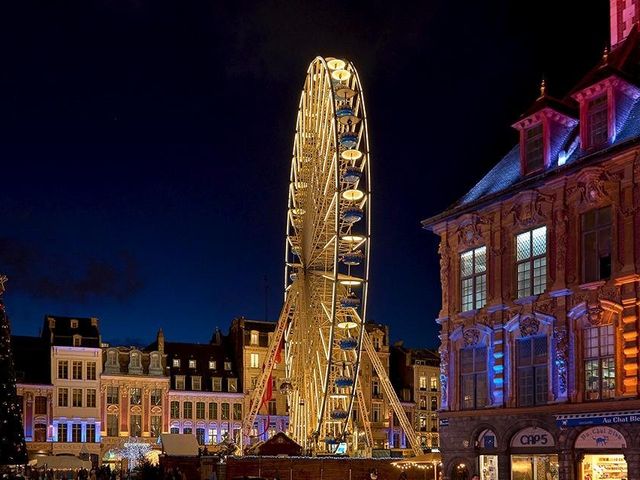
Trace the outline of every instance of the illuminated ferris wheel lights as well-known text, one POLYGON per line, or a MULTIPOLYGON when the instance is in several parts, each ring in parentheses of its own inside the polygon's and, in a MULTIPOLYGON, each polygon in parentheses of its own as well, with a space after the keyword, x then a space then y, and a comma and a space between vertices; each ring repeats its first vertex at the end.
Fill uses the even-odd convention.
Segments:
POLYGON ((345 84, 341 83, 340 83, 336 85, 335 90, 335 94, 339 97, 343 99, 347 100, 353 97, 358 93, 345 84))
POLYGON ((363 155, 361 151, 354 149, 347 149, 341 153, 341 157, 345 160, 352 161, 359 160, 362 156, 363 155))
POLYGON ((346 242, 347 243, 352 243, 357 244, 365 241, 365 237, 361 235, 357 235, 354 234, 350 235, 344 235, 341 237, 342 241, 346 242))
POLYGON ((342 70, 345 68, 346 64, 343 60, 335 58, 334 58, 327 60, 327 65, 329 69, 334 70, 342 70))
POLYGON ((352 184, 358 182, 362 176, 362 173, 358 167, 347 167, 342 177, 343 181, 347 183, 352 184))
POLYGON ((342 69, 338 69, 340 70, 334 70, 331 74, 332 79, 336 81, 343 82, 347 81, 351 78, 351 74, 348 70, 342 69))
POLYGON ((357 124, 361 120, 355 114, 353 110, 350 106, 346 105, 341 107, 335 112, 339 122, 344 125, 352 125, 357 124))
POLYGON ((342 320, 337 323, 337 327, 341 329, 350 329, 358 327, 358 323, 353 321, 354 320, 342 320))
POLYGON ((291 213, 296 216, 302 216, 305 212, 305 210, 301 208, 293 208, 295 209, 291 209, 291 213))
POLYGON ((354 266, 360 265, 364 259, 364 255, 359 249, 358 251, 350 252, 343 255, 341 259, 345 265, 354 266))
POLYGON ((364 192, 361 191, 357 189, 348 189, 342 192, 342 198, 348 201, 352 202, 361 200, 364 196, 364 192))
POLYGON ((349 148, 349 149, 353 148, 357 145, 358 139, 358 135, 352 132, 347 132, 340 135, 340 145, 345 148, 349 148))

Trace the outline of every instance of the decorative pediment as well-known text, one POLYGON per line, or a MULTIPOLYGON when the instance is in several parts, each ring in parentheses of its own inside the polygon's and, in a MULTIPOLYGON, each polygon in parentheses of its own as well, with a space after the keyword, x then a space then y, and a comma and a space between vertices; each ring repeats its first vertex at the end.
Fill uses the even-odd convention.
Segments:
POLYGON ((474 328, 464 330, 463 335, 463 339, 465 346, 474 346, 478 344, 480 339, 480 331, 474 328))
POLYGON ((487 225, 491 223, 488 219, 477 214, 471 214, 467 219, 462 221, 458 227, 456 233, 459 245, 466 247, 470 247, 483 242, 482 231, 482 225, 487 225))
POLYGON ((532 336, 537 334, 540 328, 540 321, 536 317, 531 315, 528 315, 521 318, 519 322, 519 328, 521 337, 527 337, 532 336))
POLYGON ((618 177, 607 172, 603 169, 598 167, 588 168, 583 170, 578 177, 576 185, 572 186, 567 189, 567 194, 570 200, 576 202, 581 207, 585 207, 592 208, 611 201, 610 193, 612 184, 618 180, 618 177))
POLYGON ((515 197, 513 205, 507 212, 507 216, 512 215, 514 225, 525 228, 537 225, 546 222, 546 216, 543 211, 547 206, 551 206, 554 199, 553 195, 544 194, 536 190, 521 193, 515 197))

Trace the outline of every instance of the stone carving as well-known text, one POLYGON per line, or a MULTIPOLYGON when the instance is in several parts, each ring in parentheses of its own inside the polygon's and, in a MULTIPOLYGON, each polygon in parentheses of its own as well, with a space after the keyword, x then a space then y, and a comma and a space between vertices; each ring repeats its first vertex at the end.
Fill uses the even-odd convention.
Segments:
POLYGON ((580 176, 581 180, 574 186, 567 189, 567 194, 571 196, 577 193, 580 206, 587 206, 592 207, 597 205, 610 198, 609 194, 606 187, 606 183, 615 180, 617 177, 600 168, 592 168, 584 170, 580 176))
POLYGON ((473 346, 477 344, 479 342, 480 338, 480 332, 476 329, 471 328, 473 329, 470 329, 464 330, 463 335, 464 344, 467 346, 473 346))
POLYGON ((556 212, 555 218, 556 240, 556 271, 560 271, 564 268, 566 259, 567 243, 568 239, 567 226, 568 218, 565 210, 563 209, 556 212))
POLYGON ((552 314, 555 309, 556 305, 556 302, 554 298, 548 300, 540 302, 536 302, 534 306, 534 310, 544 314, 552 314))
POLYGON ((459 226, 457 230, 458 242, 464 246, 471 246, 481 242, 482 236, 481 225, 491 224, 489 220, 477 214, 472 214, 470 219, 459 226))
POLYGON ((526 337, 534 335, 538 333, 540 325, 539 320, 535 316, 531 316, 527 315, 520 319, 519 324, 520 333, 522 337, 526 337))
POLYGON ((565 328, 554 328, 554 335, 556 342, 556 357, 555 361, 558 373, 558 381, 559 393, 566 396, 567 388, 567 377, 569 353, 568 350, 568 336, 565 328))
POLYGON ((587 313, 587 317, 589 322, 592 326, 598 326, 604 324, 604 318, 603 314, 604 310, 599 304, 588 305, 587 313))
POLYGON ((532 226, 541 223, 545 222, 545 216, 543 212, 543 208, 545 204, 550 205, 554 199, 553 195, 544 194, 536 190, 524 193, 520 196, 520 201, 516 201, 512 207, 507 211, 507 215, 513 214, 513 219, 514 225, 524 228, 532 226))
POLYGON ((440 378, 441 400, 441 407, 446 408, 448 404, 448 393, 447 395, 448 387, 448 370, 449 356, 448 351, 445 345, 443 345, 439 348, 440 360, 440 378))
POLYGON ((620 304, 621 300, 621 296, 619 288, 615 286, 605 286, 598 290, 598 298, 610 301, 616 303, 620 304))
POLYGON ((442 306, 443 310, 448 308, 448 303, 449 283, 450 263, 451 259, 449 251, 449 248, 443 237, 440 243, 439 247, 440 261, 440 274, 442 293, 442 306))

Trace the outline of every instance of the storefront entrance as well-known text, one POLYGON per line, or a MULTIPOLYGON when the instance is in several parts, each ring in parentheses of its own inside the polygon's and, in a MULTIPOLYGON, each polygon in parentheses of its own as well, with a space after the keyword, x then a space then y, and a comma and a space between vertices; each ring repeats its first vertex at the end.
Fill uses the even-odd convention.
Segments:
POLYGON ((558 455, 554 454, 544 455, 511 455, 511 480, 558 480, 558 455))
POLYGON ((627 473, 627 464, 622 454, 586 454, 583 459, 581 465, 581 473, 580 480, 623 480, 628 478, 627 473))

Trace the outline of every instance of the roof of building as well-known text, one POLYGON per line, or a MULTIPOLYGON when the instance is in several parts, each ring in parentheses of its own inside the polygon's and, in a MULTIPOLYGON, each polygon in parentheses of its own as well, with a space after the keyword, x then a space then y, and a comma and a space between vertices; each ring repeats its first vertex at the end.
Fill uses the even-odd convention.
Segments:
POLYGON ((51 384, 50 371, 50 348, 46 340, 40 337, 24 336, 12 336, 11 340, 17 383, 34 384, 51 384))
POLYGON ((47 338, 51 345, 60 346, 73 346, 73 337, 77 335, 82 337, 81 347, 100 348, 100 340, 99 323, 97 318, 67 317, 63 316, 45 315, 44 319, 43 338, 47 338), (77 327, 72 327, 72 321, 77 321, 77 327))
MULTIPOLYGON (((202 391, 212 391, 211 377, 238 378, 238 391, 241 391, 239 368, 234 363, 234 358, 230 349, 229 343, 224 336, 221 344, 206 344, 171 342, 165 342, 164 350, 167 355, 167 365, 172 378, 177 375, 194 376, 200 376, 202 391), (173 359, 180 359, 180 367, 173 367, 173 359), (232 370, 225 370, 225 362, 231 362, 232 370), (189 360, 195 360, 195 368, 189 368, 189 360), (215 369, 209 369, 209 361, 215 361, 215 369)), ((187 391, 191 390, 191 382, 187 380, 185 387, 187 391)), ((227 391, 227 384, 223 382, 223 391, 227 391)))
MULTIPOLYGON (((551 152, 551 165, 541 174, 523 176, 520 167, 520 145, 516 145, 466 194, 443 212, 423 221, 423 227, 429 228, 448 218, 472 211, 491 201, 536 185, 553 175, 558 175, 592 161, 600 160, 603 154, 631 143, 640 140, 640 99, 634 100, 627 98, 626 102, 619 103, 615 136, 611 143, 598 150, 583 150, 579 148, 579 124, 569 129, 556 152, 551 152)), ((632 83, 637 83, 640 79, 640 34, 635 26, 632 33, 585 76, 569 93, 566 97, 548 105, 559 110, 558 102, 565 106, 561 113, 567 113, 573 101, 571 97, 574 93, 613 75, 632 83)), ((523 117, 531 113, 540 106, 535 104, 523 117)))

